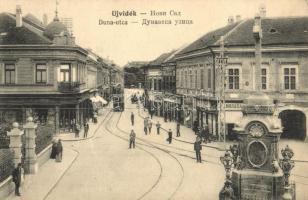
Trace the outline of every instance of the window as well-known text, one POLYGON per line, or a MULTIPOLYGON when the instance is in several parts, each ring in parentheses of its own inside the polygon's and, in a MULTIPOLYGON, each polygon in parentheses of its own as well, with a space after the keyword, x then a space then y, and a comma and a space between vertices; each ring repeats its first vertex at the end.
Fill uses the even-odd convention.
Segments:
POLYGON ((70 82, 70 65, 68 64, 62 64, 60 67, 60 82, 70 82))
POLYGON ((296 68, 294 67, 288 67, 284 68, 284 89, 291 90, 297 89, 296 88, 296 68))
POLYGON ((47 81, 47 66, 44 64, 37 64, 36 67, 36 83, 46 83, 47 81))
POLYGON ((184 76, 185 82, 185 88, 188 88, 188 82, 187 71, 185 71, 185 78, 184 76))
POLYGON ((198 74, 197 69, 195 69, 195 89, 199 88, 198 87, 198 81, 197 83, 198 79, 197 72, 198 74))
POLYGON ((189 73, 189 84, 188 82, 189 86, 188 88, 192 88, 193 86, 193 77, 192 70, 190 70, 189 73))
POLYGON ((181 87, 185 86, 184 85, 184 74, 182 70, 181 72, 181 87))
POLYGON ((261 71, 261 88, 262 90, 266 90, 267 88, 267 69, 266 68, 262 68, 261 71))
POLYGON ((228 89, 239 89, 239 69, 237 68, 229 68, 228 71, 228 89))
POLYGON ((201 69, 200 75, 200 79, 201 87, 200 85, 201 89, 204 89, 204 69, 201 69))
POLYGON ((13 64, 6 64, 5 67, 5 84, 15 84, 15 65, 13 64))
POLYGON ((211 68, 208 68, 208 88, 211 89, 212 85, 212 77, 211 68))

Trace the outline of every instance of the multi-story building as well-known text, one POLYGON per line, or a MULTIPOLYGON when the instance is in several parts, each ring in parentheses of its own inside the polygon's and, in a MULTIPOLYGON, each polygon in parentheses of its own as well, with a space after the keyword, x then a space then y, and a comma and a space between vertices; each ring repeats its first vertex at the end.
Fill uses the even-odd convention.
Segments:
POLYGON ((163 116, 163 109, 164 111, 163 104, 163 92, 166 87, 167 89, 167 87, 164 83, 164 79, 166 80, 167 75, 169 79, 169 76, 168 71, 162 71, 162 66, 163 62, 171 56, 174 52, 174 51, 171 52, 162 54, 157 58, 150 62, 146 65, 143 67, 145 76, 145 90, 147 98, 147 106, 150 110, 154 108, 155 112, 155 114, 159 116, 163 116))
MULTIPOLYGON (((241 108, 246 98, 255 91, 256 85, 254 69, 255 69, 255 43, 253 35, 253 25, 257 19, 249 19, 232 22, 226 26, 208 33, 189 45, 177 54, 175 59, 177 63, 177 93, 186 96, 192 97, 192 106, 189 101, 188 105, 194 112, 193 119, 199 121, 199 125, 208 124, 212 134, 217 134, 218 130, 218 113, 217 102, 219 91, 222 86, 219 81, 218 66, 214 59, 219 56, 222 50, 228 61, 225 71, 226 80, 225 85, 225 94, 226 102, 225 106, 226 114, 226 120, 229 137, 232 133, 232 129, 235 123, 242 119, 242 115, 241 108), (221 35, 223 38, 224 48, 221 48, 220 42, 221 35)), ((266 18, 262 12, 263 16, 257 23, 261 23, 262 35, 262 70, 260 75, 262 79, 261 87, 263 92, 272 98, 276 106, 276 112, 282 120, 283 130, 282 137, 300 139, 304 140, 307 136, 308 92, 307 72, 308 52, 308 17, 288 17, 266 18)), ((184 102, 184 106, 188 104, 184 102)))
POLYGON ((85 120, 91 117, 91 104, 90 97, 96 93, 96 89, 103 84, 100 80, 104 80, 104 74, 97 75, 103 71, 103 64, 99 58, 93 56, 90 52, 75 44, 75 39, 61 22, 56 14, 52 22, 45 27, 34 23, 29 22, 31 18, 24 19, 21 12, 21 8, 17 6, 16 14, 4 13, 0 13, 0 105, 1 127, 16 121, 23 124, 28 116, 34 116, 39 124, 47 124, 54 133, 73 131, 75 123, 82 127, 85 120))

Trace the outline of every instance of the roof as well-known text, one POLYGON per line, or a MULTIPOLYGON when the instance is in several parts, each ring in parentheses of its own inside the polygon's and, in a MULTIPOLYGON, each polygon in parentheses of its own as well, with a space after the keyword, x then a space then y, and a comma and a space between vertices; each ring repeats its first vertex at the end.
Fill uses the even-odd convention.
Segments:
MULTIPOLYGON (((266 18, 262 19, 261 23, 262 29, 262 45, 284 45, 301 44, 308 43, 308 17, 282 17, 278 18, 266 18)), ((226 45, 254 45, 255 42, 253 36, 252 31, 254 23, 254 19, 250 19, 238 27, 227 37, 225 41, 226 45)))
POLYGON ((173 50, 173 51, 166 53, 161 54, 160 56, 153 60, 154 61, 149 62, 148 66, 159 66, 174 53, 176 50, 173 50))
POLYGON ((238 22, 236 23, 234 23, 210 32, 204 35, 203 36, 187 46, 187 47, 181 50, 178 54, 183 54, 188 53, 195 50, 206 47, 206 46, 210 46, 214 44, 218 41, 219 41, 220 37, 226 34, 233 29, 240 23, 238 22))
MULTIPOLYGON (((267 18, 263 18, 261 22, 262 28, 262 36, 263 34, 262 43, 263 46, 270 45, 285 45, 308 44, 308 17, 302 17, 289 17, 267 18)), ((254 23, 254 19, 249 19, 231 24, 213 31, 206 34, 189 45, 176 55, 187 54, 199 50, 203 48, 214 46, 219 46, 219 42, 220 36, 225 36, 224 39, 225 46, 251 46, 255 44, 252 31, 254 23)))
POLYGON ((59 20, 56 16, 55 18, 52 22, 48 24, 44 32, 44 35, 51 39, 53 39, 55 35, 64 34, 62 35, 68 34, 68 30, 66 26, 61 22, 59 20))
POLYGON ((27 24, 23 19, 23 21, 25 24, 21 27, 16 27, 16 23, 15 16, 11 14, 7 13, 0 13, 0 45, 4 45, 31 44, 51 44, 52 42, 47 38, 43 36, 43 32, 39 30, 31 25, 27 24))

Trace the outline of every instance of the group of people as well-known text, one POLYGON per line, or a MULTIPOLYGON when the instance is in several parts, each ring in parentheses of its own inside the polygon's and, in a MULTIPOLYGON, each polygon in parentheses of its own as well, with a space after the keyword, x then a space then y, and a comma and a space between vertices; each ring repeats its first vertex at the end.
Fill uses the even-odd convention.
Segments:
POLYGON ((201 139, 201 143, 202 142, 206 143, 211 142, 210 134, 209 132, 209 128, 207 124, 206 123, 203 127, 199 127, 198 124, 198 123, 196 120, 193 125, 193 130, 197 136, 198 135, 201 139))
POLYGON ((58 141, 59 142, 53 141, 52 148, 50 156, 51 159, 55 159, 57 163, 58 162, 61 162, 62 161, 63 149, 62 143, 60 138, 58 141))
MULTIPOLYGON (((80 135, 80 131, 81 131, 80 125, 76 123, 75 126, 75 136, 77 139, 80 135)), ((89 129, 89 125, 86 121, 84 124, 84 138, 86 138, 88 134, 89 129)))
MULTIPOLYGON (((149 117, 145 117, 144 120, 144 132, 146 136, 148 133, 151 134, 151 132, 153 124, 151 120, 150 121, 149 117)), ((161 124, 160 125, 159 121, 157 121, 156 126, 158 136, 160 134, 161 124)))

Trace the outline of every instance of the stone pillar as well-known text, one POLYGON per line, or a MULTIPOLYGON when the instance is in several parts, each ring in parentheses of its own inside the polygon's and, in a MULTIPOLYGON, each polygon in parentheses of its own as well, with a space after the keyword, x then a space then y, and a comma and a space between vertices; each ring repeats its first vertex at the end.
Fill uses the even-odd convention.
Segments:
POLYGON ((28 117, 27 119, 27 123, 24 125, 26 141, 25 146, 25 163, 24 169, 25 167, 25 173, 30 174, 35 174, 38 170, 37 155, 36 157, 35 148, 36 147, 35 140, 36 136, 35 129, 37 128, 37 124, 34 123, 32 117, 28 117))
POLYGON ((80 109, 79 111, 79 102, 75 107, 76 110, 75 115, 76 123, 77 125, 80 121, 80 117, 79 119, 80 113, 79 115, 80 111, 79 113, 80 109))
POLYGON ((19 124, 16 122, 14 122, 13 125, 13 129, 6 134, 10 137, 10 143, 9 147, 14 153, 14 167, 17 167, 18 164, 21 163, 21 159, 22 155, 21 151, 22 149, 22 143, 21 136, 25 133, 17 127, 19 127, 19 124))
POLYGON ((217 116, 216 115, 212 115, 212 120, 213 124, 212 122, 213 126, 213 130, 212 128, 213 132, 213 135, 216 135, 216 126, 218 122, 217 121, 217 116))
POLYGON ((55 106, 55 133, 58 134, 59 134, 60 130, 59 124, 60 120, 60 110, 59 106, 55 106))

